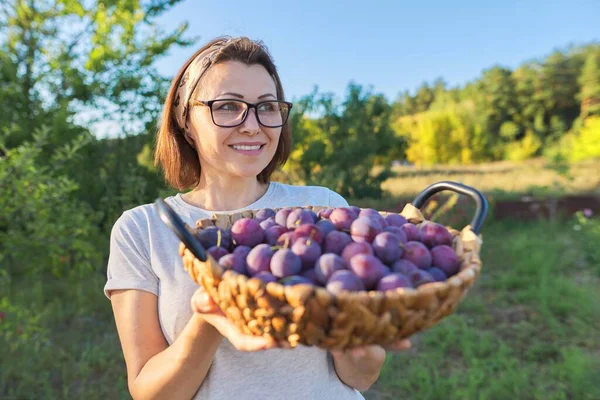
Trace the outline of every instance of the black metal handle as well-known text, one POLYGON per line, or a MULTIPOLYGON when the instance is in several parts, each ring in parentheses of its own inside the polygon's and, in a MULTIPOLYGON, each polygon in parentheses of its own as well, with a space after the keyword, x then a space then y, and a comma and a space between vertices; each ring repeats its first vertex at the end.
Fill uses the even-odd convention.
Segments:
POLYGON ((471 228, 474 233, 479 234, 479 232, 488 212, 488 202, 481 192, 469 186, 457 182, 447 181, 442 181, 430 185, 419 194, 415 198, 412 203, 413 206, 420 209, 430 197, 441 191, 448 190, 471 197, 476 202, 476 208, 475 215, 471 223, 471 228))
POLYGON ((201 261, 206 261, 207 257, 206 251, 200 243, 195 237, 191 228, 186 224, 183 221, 163 199, 159 198, 154 203, 162 220, 179 238, 192 253, 201 261))

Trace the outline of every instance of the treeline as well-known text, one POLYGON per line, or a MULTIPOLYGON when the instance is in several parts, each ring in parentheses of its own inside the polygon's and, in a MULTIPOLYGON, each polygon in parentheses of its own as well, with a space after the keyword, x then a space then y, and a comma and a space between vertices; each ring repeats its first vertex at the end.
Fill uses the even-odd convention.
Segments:
MULTIPOLYGON (((394 130, 411 141, 406 153, 409 161, 420 164, 459 163, 470 163, 501 160, 521 160, 555 151, 568 134, 576 135, 581 129, 586 118, 600 114, 600 45, 594 44, 583 47, 575 48, 564 51, 556 51, 543 60, 524 64, 514 70, 499 66, 485 70, 480 78, 460 88, 448 89, 442 80, 431 85, 423 84, 413 96, 405 92, 394 105, 394 130)), ((579 151, 572 151, 567 155, 573 160, 586 156, 579 151)))
POLYGON ((600 44, 591 44, 554 52, 541 61, 528 62, 513 70, 498 65, 485 70, 479 78, 461 87, 451 88, 441 79, 421 85, 414 94, 405 91, 390 105, 381 96, 363 92, 359 86, 351 84, 344 102, 336 103, 331 95, 310 94, 300 102, 300 113, 294 121, 294 130, 299 146, 288 169, 301 179, 308 182, 325 182, 347 195, 380 195, 378 183, 390 174, 385 167, 391 159, 422 165, 445 164, 465 164, 504 160, 522 160, 537 156, 574 161, 600 156, 600 44), (377 176, 369 173, 373 165, 381 165, 377 176), (319 116, 309 117, 302 114, 319 116))

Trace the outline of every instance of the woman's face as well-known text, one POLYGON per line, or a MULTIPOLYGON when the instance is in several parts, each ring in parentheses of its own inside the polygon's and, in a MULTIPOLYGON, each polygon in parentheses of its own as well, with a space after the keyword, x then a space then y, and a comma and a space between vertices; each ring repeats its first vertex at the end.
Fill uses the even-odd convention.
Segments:
MULTIPOLYGON (((241 125, 233 127, 221 127, 213 124, 209 106, 195 106, 191 110, 189 117, 191 134, 198 152, 203 174, 224 175, 235 177, 256 177, 272 160, 277 148, 282 128, 268 128, 259 124, 254 109, 250 109, 245 120, 241 125)), ((223 99, 238 99, 253 103, 269 100, 277 100, 275 82, 262 65, 249 65, 233 61, 228 61, 211 66, 201 81, 201 87, 195 99, 205 101, 223 99)))

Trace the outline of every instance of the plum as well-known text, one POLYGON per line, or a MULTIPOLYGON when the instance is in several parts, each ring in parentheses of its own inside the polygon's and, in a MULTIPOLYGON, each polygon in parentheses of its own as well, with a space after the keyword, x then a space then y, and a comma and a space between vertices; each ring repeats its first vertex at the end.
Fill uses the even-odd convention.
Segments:
POLYGON ((401 227, 408 222, 404 217, 399 214, 393 213, 389 213, 384 216, 384 217, 389 227, 395 227, 399 228, 401 227))
POLYGON ((349 230, 352 223, 356 218, 356 215, 348 208, 335 208, 331 213, 329 219, 334 225, 338 230, 349 230))
POLYGON ((405 244, 404 253, 402 257, 403 258, 410 261, 418 267, 424 269, 430 266, 432 262, 432 258, 431 254, 429 250, 423 243, 415 241, 410 241, 405 244))
POLYGON ((444 271, 447 276, 453 275, 457 273, 459 269, 459 259, 456 253, 450 246, 446 245, 439 245, 431 248, 432 263, 439 268, 444 271))
POLYGON ((400 241, 397 236, 390 232, 382 232, 375 237, 372 244, 373 250, 376 256, 380 258, 385 264, 391 264, 397 260, 401 257, 403 253, 403 249, 400 245, 400 241))
POLYGON ((265 242, 270 245, 272 246, 277 245, 278 240, 284 233, 289 232, 287 228, 277 224, 273 225, 275 226, 272 226, 265 231, 265 242))
POLYGON ((293 251, 289 249, 278 249, 273 255, 271 259, 270 268, 271 273, 278 278, 283 278, 289 276, 296 275, 300 273, 302 269, 302 262, 300 258, 293 251))
POLYGON ((351 243, 352 241, 351 237, 347 233, 339 231, 332 231, 326 235, 324 243, 324 248, 323 252, 328 253, 341 254, 345 247, 351 243))
POLYGON ((321 248, 318 243, 308 238, 302 237, 295 241, 291 248, 292 252, 296 254, 301 260, 303 270, 309 269, 314 267, 317 260, 321 255, 321 248))
POLYGON ((355 242, 364 242, 371 243, 378 234, 381 233, 383 228, 381 226, 375 219, 368 217, 359 217, 352 222, 350 229, 350 234, 352 238, 355 242))
POLYGON ((219 261, 219 259, 223 256, 227 254, 229 254, 228 250, 222 247, 218 246, 212 246, 206 251, 216 260, 214 261, 219 261))
POLYGON ((272 218, 273 218, 273 222, 276 215, 276 213, 273 209, 267 208, 266 208, 258 210, 255 214, 254 219, 258 220, 259 222, 265 220, 272 218))
POLYGON ((255 278, 261 279, 263 281, 267 283, 272 282, 277 282, 277 278, 269 272, 267 271, 262 271, 252 276, 255 278))
POLYGON ((390 232, 396 235, 401 243, 405 243, 408 241, 406 233, 402 228, 395 226, 387 226, 389 227, 384 228, 384 232, 390 232))
POLYGON ((400 273, 406 276, 408 276, 410 272, 414 271, 418 269, 419 269, 415 264, 408 260, 404 259, 401 259, 393 263, 391 267, 391 271, 396 273, 400 273))
POLYGON ((419 229, 420 241, 424 244, 429 248, 432 248, 439 245, 451 245, 452 241, 452 236, 448 230, 442 225, 434 222, 428 221, 424 221, 421 225, 419 229))
POLYGON ((273 251, 271 247, 267 244, 262 243, 258 245, 251 250, 246 257, 247 269, 250 275, 255 275, 262 271, 270 271, 270 267, 271 259, 273 256, 273 251))
POLYGON ((365 290, 364 284, 360 278, 355 274, 348 270, 340 270, 333 273, 327 282, 326 287, 327 290, 335 294, 338 294, 344 290, 349 291, 358 291, 365 290))
POLYGON ((326 284, 332 274, 339 270, 346 269, 346 264, 340 255, 331 253, 327 253, 320 256, 318 260, 316 261, 314 269, 317 281, 322 284, 326 284))
POLYGON ((236 221, 235 221, 231 229, 232 238, 236 246, 239 245, 245 245, 250 247, 254 247, 264 241, 264 230, 260 226, 259 222, 250 218, 242 218, 236 221))
POLYGON ((348 269, 353 272, 359 277, 360 277, 367 289, 373 289, 376 287, 377 283, 385 274, 385 267, 379 259, 373 255, 363 254, 358 254, 351 258, 348 264, 348 269))
POLYGON ((406 235, 407 241, 419 241, 420 239, 419 228, 415 225, 411 223, 407 223, 403 225, 402 225, 401 229, 403 229, 406 235))
POLYGON ((351 242, 342 250, 341 255, 342 258, 348 265, 351 258, 358 254, 367 254, 372 255, 374 254, 372 246, 368 243, 362 242, 351 242))
POLYGON ((437 267, 431 267, 427 269, 427 272, 433 277, 435 281, 441 282, 446 280, 448 277, 446 273, 441 269, 437 267))
POLYGON ((392 273, 385 276, 380 279, 377 285, 377 290, 382 291, 393 290, 399 288, 408 288, 412 287, 412 283, 410 279, 406 276, 402 274, 398 273, 392 273))
POLYGON ((231 253, 223 256, 218 261, 219 265, 226 269, 233 270, 239 273, 244 275, 248 274, 246 261, 244 257, 239 254, 231 253))
POLYGON ((313 214, 309 210, 301 208, 296 208, 289 214, 287 218, 286 225, 288 229, 293 229, 303 224, 314 224, 315 220, 313 214))

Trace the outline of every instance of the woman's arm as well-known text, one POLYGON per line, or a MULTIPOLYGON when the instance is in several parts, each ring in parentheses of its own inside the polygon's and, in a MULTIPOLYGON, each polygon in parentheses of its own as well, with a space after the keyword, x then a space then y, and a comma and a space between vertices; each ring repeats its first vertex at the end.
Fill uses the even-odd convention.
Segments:
POLYGON ((197 392, 209 369, 219 344, 223 336, 211 325, 204 321, 202 315, 195 313, 177 339, 169 347, 160 328, 157 307, 157 297, 151 293, 135 290, 114 290, 110 296, 117 328, 123 351, 127 369, 129 391, 134 399, 190 399, 197 392))
POLYGON ((169 346, 164 337, 160 328, 157 307, 157 298, 154 294, 137 290, 112 290, 111 300, 127 368, 129 390, 134 399, 191 399, 198 390, 206 376, 218 347, 223 337, 227 338, 236 349, 242 351, 257 351, 276 347, 276 343, 270 338, 247 335, 225 316, 203 289, 199 287, 191 300, 191 307, 194 313, 179 337, 169 346))

